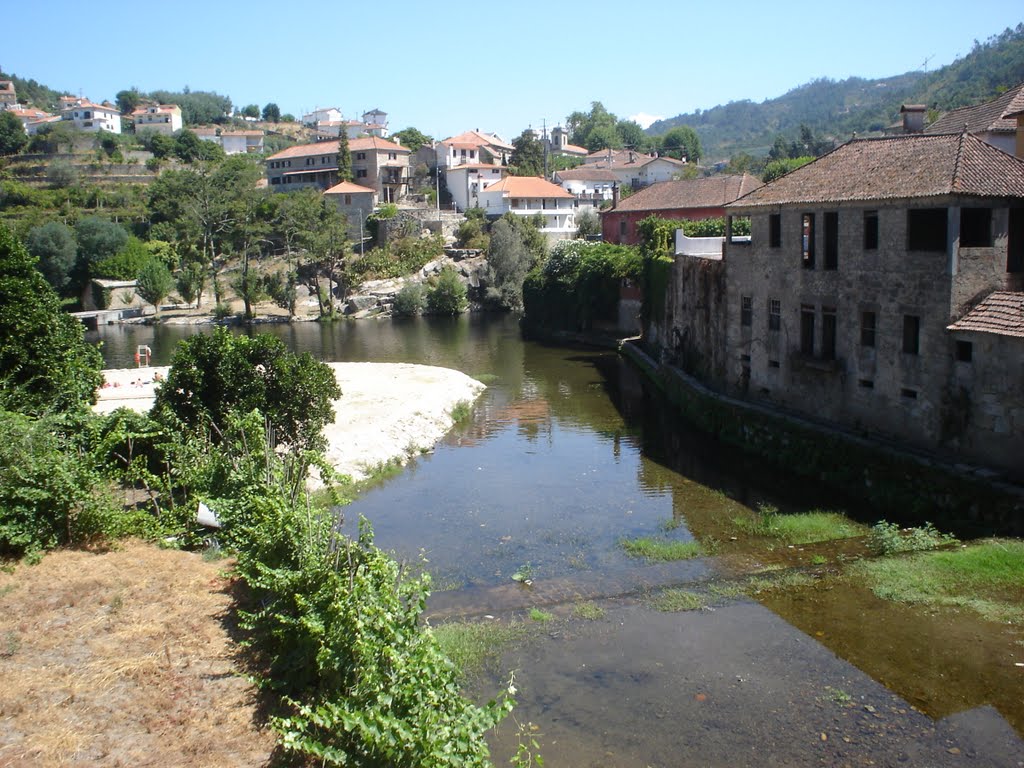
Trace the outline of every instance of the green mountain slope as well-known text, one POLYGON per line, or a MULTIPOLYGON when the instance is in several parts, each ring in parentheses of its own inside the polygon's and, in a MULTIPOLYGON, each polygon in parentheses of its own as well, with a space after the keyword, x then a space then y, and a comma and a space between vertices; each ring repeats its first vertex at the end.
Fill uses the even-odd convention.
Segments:
POLYGON ((862 135, 878 132, 900 120, 899 111, 904 103, 923 103, 936 110, 944 110, 986 101, 1024 80, 1024 23, 975 45, 968 55, 931 73, 911 72, 887 78, 870 80, 855 77, 842 80, 817 79, 796 88, 777 98, 758 103, 747 100, 734 102, 656 122, 647 129, 649 135, 660 135, 677 126, 688 125, 697 130, 708 160, 725 159, 740 151, 764 156, 776 136, 796 137, 802 124, 810 127, 816 135, 824 135, 841 142, 850 138, 854 132, 862 135))

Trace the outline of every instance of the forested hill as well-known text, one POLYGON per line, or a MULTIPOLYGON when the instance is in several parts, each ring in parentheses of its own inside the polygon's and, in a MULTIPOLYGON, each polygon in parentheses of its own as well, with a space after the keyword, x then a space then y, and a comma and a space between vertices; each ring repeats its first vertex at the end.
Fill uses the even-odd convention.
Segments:
POLYGON ((735 102, 655 122, 646 130, 649 135, 661 135, 673 127, 688 125, 696 130, 709 161, 724 160, 740 152, 764 156, 777 136, 796 137, 802 124, 808 126, 814 133, 845 142, 855 132, 861 135, 875 133, 899 121, 901 104, 922 103, 939 112, 985 101, 1024 80, 1024 23, 980 43, 976 40, 970 54, 930 73, 913 72, 882 79, 869 80, 855 77, 839 81, 819 79, 800 86, 777 98, 758 103, 747 100, 735 102))

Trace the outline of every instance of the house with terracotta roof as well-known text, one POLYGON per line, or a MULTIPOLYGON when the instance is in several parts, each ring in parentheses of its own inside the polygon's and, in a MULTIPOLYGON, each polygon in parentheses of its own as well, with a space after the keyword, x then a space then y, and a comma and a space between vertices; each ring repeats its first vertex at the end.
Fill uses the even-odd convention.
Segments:
POLYGON ((569 142, 570 131, 558 125, 551 129, 549 137, 542 137, 542 140, 546 142, 549 153, 572 157, 585 158, 590 152, 584 147, 574 145, 569 142))
POLYGON ((34 132, 30 130, 29 126, 48 120, 60 120, 60 118, 52 115, 44 111, 32 108, 8 107, 5 111, 14 115, 20 120, 25 131, 30 135, 34 135, 34 132))
POLYGON ((349 236, 354 239, 363 237, 365 219, 373 212, 377 204, 377 193, 375 189, 349 182, 341 182, 324 191, 324 199, 335 204, 339 211, 347 216, 349 236))
MULTIPOLYGON (((408 189, 409 149, 379 137, 362 137, 349 141, 353 179, 358 185, 374 188, 381 203, 394 203, 405 197, 408 189)), ((295 145, 266 158, 266 170, 269 187, 277 191, 286 191, 312 185, 326 190, 337 183, 337 158, 340 141, 325 141, 312 144, 295 145)))
POLYGON ((1017 121, 1014 115, 1024 110, 1024 83, 1021 83, 992 100, 978 105, 951 110, 943 114, 934 122, 924 128, 923 132, 934 135, 956 133, 966 131, 977 136, 992 145, 1010 154, 1014 154, 1016 150, 1017 121))
MULTIPOLYGON (((667 219, 698 220, 722 217, 725 213, 725 206, 760 186, 760 180, 748 174, 738 175, 720 175, 700 178, 659 182, 644 188, 616 204, 613 208, 601 212, 603 240, 618 244, 636 244, 640 243, 639 222, 652 215, 667 219)), ((589 165, 577 170, 601 170, 589 165)))
POLYGON ((574 200, 573 196, 557 185, 538 177, 509 176, 496 183, 488 186, 479 192, 480 206, 489 218, 496 218, 508 213, 526 217, 541 216, 544 223, 540 229, 551 241, 573 237, 576 231, 574 200))
POLYGON ((131 116, 134 120, 136 134, 147 129, 164 135, 171 136, 182 129, 182 113, 179 105, 167 104, 141 106, 132 112, 131 116))
POLYGON ((84 99, 80 99, 73 97, 61 97, 61 119, 70 122, 79 130, 86 132, 98 132, 103 131, 121 134, 121 118, 117 107, 105 104, 96 104, 84 99))
POLYGON ((466 164, 488 164, 507 165, 513 151, 514 147, 499 136, 475 130, 471 130, 443 140, 435 146, 437 167, 444 169, 466 164))
POLYGON ((727 231, 723 260, 677 256, 656 335, 667 355, 712 386, 738 397, 862 434, 920 448, 958 462, 979 462, 1024 480, 1024 315, 1024 160, 1001 151, 971 133, 963 132, 854 140, 727 205, 727 231), (736 217, 749 217, 751 237, 746 242, 729 237, 736 217))
POLYGON ((619 181, 618 176, 608 168, 581 167, 557 171, 553 175, 553 181, 574 196, 576 209, 597 209, 614 203, 619 181))
POLYGON ((686 170, 686 162, 669 157, 644 154, 633 150, 616 150, 608 149, 586 155, 583 167, 608 169, 615 173, 621 186, 628 186, 637 190, 655 183, 676 179, 686 170))

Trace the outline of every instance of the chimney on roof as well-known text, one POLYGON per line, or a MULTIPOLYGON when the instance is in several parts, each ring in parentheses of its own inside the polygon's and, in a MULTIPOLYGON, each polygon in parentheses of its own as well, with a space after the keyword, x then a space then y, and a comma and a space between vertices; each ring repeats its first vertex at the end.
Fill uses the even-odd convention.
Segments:
POLYGON ((902 105, 900 110, 903 117, 903 128, 905 134, 909 134, 922 133, 924 128, 924 122, 927 105, 902 105))

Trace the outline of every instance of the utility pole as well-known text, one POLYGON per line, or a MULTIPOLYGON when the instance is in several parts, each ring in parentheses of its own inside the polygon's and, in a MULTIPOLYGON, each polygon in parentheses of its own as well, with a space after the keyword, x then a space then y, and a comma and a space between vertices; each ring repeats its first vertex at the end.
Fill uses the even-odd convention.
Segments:
POLYGON ((549 180, 548 175, 548 155, 549 145, 546 124, 546 117, 542 119, 542 128, 544 155, 544 176, 545 180, 549 180))

